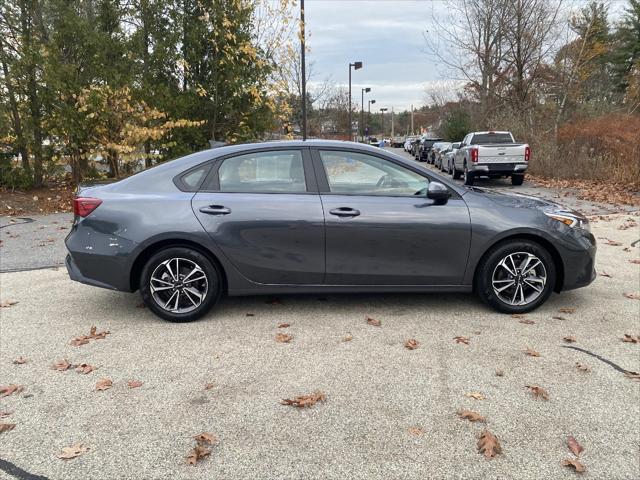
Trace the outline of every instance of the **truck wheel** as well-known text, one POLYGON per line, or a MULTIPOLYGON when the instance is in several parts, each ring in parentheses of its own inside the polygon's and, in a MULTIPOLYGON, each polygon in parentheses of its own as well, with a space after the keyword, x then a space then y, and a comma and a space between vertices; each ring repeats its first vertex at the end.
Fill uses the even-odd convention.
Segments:
POLYGON ((511 178, 512 185, 517 186, 519 186, 523 184, 524 178, 524 174, 520 175, 519 174, 517 175, 512 175, 511 178))
POLYGON ((460 171, 458 171, 456 167, 455 162, 452 162, 452 175, 453 179, 457 180, 460 179, 460 171))
POLYGON ((473 172, 469 172, 466 163, 464 166, 464 185, 471 186, 474 184, 474 174, 473 172))

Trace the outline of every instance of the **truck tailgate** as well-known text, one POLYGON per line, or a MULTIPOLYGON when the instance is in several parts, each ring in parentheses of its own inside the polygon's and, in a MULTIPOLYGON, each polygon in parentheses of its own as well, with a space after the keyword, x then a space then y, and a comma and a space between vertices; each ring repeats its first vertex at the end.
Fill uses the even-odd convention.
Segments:
POLYGON ((477 145, 478 151, 478 163, 516 163, 525 162, 525 144, 505 144, 503 145, 477 145))

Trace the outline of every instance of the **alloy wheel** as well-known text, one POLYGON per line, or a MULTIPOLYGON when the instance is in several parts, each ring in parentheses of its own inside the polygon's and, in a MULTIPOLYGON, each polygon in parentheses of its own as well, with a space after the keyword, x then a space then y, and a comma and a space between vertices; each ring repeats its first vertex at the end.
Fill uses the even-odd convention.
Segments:
POLYGON ((207 296, 209 285, 207 277, 203 269, 194 261, 184 258, 170 258, 160 263, 154 270, 150 278, 150 290, 153 298, 159 307, 169 312, 182 314, 190 312, 199 307, 207 296))
POLYGON ((503 302, 512 306, 524 306, 536 300, 544 291, 547 280, 547 273, 544 263, 536 256, 528 252, 517 252, 506 255, 496 266, 492 275, 492 285, 495 295, 503 302))

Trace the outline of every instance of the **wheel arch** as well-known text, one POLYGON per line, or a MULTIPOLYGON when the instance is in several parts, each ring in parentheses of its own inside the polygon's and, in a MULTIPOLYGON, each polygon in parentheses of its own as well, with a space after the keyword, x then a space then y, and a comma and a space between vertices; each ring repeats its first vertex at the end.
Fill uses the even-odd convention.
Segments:
POLYGON ((135 291, 139 288, 140 278, 145 264, 154 254, 166 248, 179 247, 190 248, 207 257, 218 269, 220 273, 222 285, 222 291, 225 295, 228 290, 228 284, 227 275, 224 268, 219 260, 211 251, 195 241, 179 238, 165 238, 146 246, 138 255, 134 261, 130 270, 130 291, 135 291))
POLYGON ((554 288, 555 293, 559 293, 562 289, 565 277, 564 264, 558 251, 552 242, 542 236, 531 233, 516 233, 498 239, 487 246, 479 257, 474 269, 473 284, 474 291, 476 289, 477 279, 481 264, 489 251, 498 245, 509 241, 526 240, 537 243, 548 251, 552 258, 556 271, 557 276, 554 288))

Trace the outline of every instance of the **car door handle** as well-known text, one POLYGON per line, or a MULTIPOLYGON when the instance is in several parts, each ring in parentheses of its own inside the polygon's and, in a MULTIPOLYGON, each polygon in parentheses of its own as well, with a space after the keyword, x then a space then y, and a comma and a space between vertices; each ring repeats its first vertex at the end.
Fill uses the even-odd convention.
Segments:
POLYGON ((229 208, 219 205, 208 205, 210 206, 200 207, 199 211, 206 214, 215 215, 226 215, 231 213, 231 210, 229 208))
POLYGON ((341 208, 337 208, 330 211, 331 214, 334 215, 341 217, 354 217, 360 215, 360 211, 359 210, 347 207, 339 207, 341 208))

